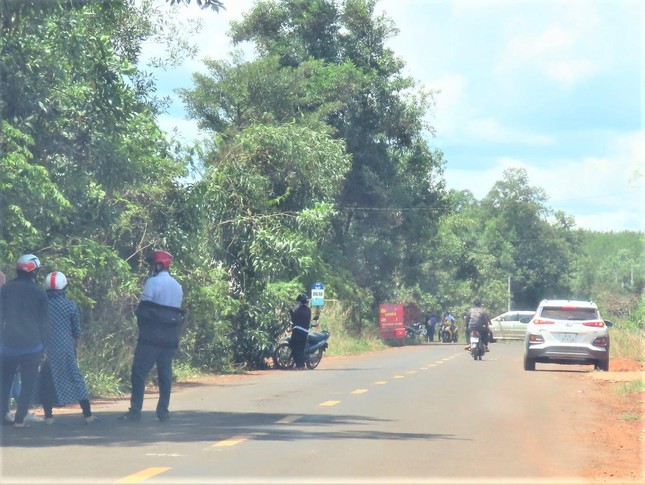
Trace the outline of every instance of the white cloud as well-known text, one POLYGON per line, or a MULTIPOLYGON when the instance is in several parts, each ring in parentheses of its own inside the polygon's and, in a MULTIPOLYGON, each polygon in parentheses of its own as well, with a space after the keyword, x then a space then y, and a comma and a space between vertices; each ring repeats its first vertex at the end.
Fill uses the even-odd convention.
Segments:
POLYGON ((549 145, 554 143, 553 137, 549 136, 516 130, 503 126, 494 119, 488 118, 484 119, 465 120, 464 134, 474 141, 480 141, 511 144, 540 145, 549 145))
POLYGON ((544 18, 534 19, 529 15, 515 14, 506 24, 507 42, 502 55, 498 60, 498 67, 502 73, 512 73, 513 77, 524 74, 529 74, 536 70, 562 87, 569 89, 607 68, 611 63, 612 52, 602 46, 602 36, 598 35, 599 14, 593 2, 586 2, 584 8, 578 3, 552 1, 545 4, 544 18))
POLYGON ((643 200, 645 181, 643 172, 645 165, 645 133, 635 133, 630 135, 620 135, 608 142, 611 150, 607 156, 551 160, 547 166, 526 158, 499 157, 494 165, 484 170, 467 169, 445 170, 448 187, 460 190, 471 190, 477 199, 483 198, 497 181, 502 179, 504 171, 509 168, 521 168, 526 170, 530 186, 543 188, 547 196, 546 206, 555 210, 561 210, 575 218, 577 227, 602 231, 619 231, 627 228, 645 230, 643 200))
POLYGON ((468 111, 466 97, 466 92, 468 80, 465 76, 457 73, 447 73, 439 77, 436 81, 428 83, 423 87, 427 90, 436 91, 434 98, 436 110, 430 121, 440 136, 450 138, 455 136, 458 131, 464 117, 468 111))
POLYGON ((157 121, 159 126, 165 133, 174 134, 183 142, 188 143, 195 141, 201 134, 196 121, 170 116, 172 115, 163 114, 158 117, 157 121))

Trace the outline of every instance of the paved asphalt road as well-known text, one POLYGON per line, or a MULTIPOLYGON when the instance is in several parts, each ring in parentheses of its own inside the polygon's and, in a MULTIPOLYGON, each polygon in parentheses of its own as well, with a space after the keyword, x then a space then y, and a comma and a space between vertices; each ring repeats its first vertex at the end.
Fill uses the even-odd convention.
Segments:
POLYGON ((59 415, 53 425, 34 424, 28 429, 2 428, 1 483, 432 483, 586 483, 581 474, 588 455, 584 437, 593 424, 588 422, 594 411, 583 395, 590 380, 582 377, 591 367, 538 366, 537 372, 523 372, 521 342, 495 343, 482 362, 474 361, 460 344, 428 344, 395 348, 354 358, 325 358, 315 371, 271 371, 174 389, 171 404, 172 420, 162 424, 155 419, 156 395, 147 395, 141 423, 122 423, 115 419, 127 409, 127 400, 95 407, 99 422, 85 426, 79 413, 59 415))

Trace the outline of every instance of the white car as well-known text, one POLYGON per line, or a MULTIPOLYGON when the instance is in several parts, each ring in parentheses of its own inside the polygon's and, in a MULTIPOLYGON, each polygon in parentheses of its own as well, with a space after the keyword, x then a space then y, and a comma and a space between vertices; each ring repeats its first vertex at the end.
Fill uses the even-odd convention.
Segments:
POLYGON ((525 338, 524 369, 528 371, 534 371, 536 363, 575 364, 591 364, 597 369, 608 371, 609 365, 610 335, 607 328, 612 326, 612 322, 602 319, 596 304, 590 301, 558 300, 542 300, 534 316, 527 325, 525 338))
POLYGON ((535 313, 535 311, 510 311, 491 319, 491 329, 494 339, 506 340, 513 339, 524 340, 526 333, 527 325, 535 313))

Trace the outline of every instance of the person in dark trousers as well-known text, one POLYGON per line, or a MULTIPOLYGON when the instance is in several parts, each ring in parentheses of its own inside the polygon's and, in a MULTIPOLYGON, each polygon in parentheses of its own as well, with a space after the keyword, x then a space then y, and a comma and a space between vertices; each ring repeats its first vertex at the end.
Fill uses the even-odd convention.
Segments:
MULTIPOLYGON (((485 347, 485 352, 489 351, 488 345, 489 341, 489 328, 491 323, 489 315, 484 310, 482 301, 478 299, 466 315, 466 324, 468 331, 468 336, 473 329, 478 330, 485 347)), ((471 347, 468 339, 466 349, 470 351, 471 347)))
POLYGON ((46 275, 45 286, 49 302, 50 324, 50 331, 49 338, 46 343, 47 355, 41 367, 39 384, 40 396, 45 416, 45 424, 54 424, 53 407, 78 402, 81 408, 86 425, 96 420, 92 413, 89 398, 89 392, 77 361, 77 342, 81 335, 80 314, 75 303, 66 297, 67 278, 62 272, 56 271, 46 275))
POLYGON ((296 297, 297 306, 294 310, 290 310, 292 326, 290 345, 297 370, 301 370, 305 368, 305 356, 304 352, 311 322, 311 310, 308 305, 308 299, 306 294, 301 293, 296 297))
POLYGON ((435 334, 436 326, 438 322, 438 317, 436 312, 432 312, 428 317, 426 322, 427 326, 427 342, 433 342, 435 334))
POLYGON ((183 291, 181 285, 170 275, 169 270, 173 257, 168 251, 158 250, 152 253, 149 259, 151 266, 151 275, 145 283, 140 302, 136 311, 138 329, 139 333, 131 371, 131 383, 132 387, 129 411, 119 419, 126 421, 140 421, 144 397, 145 383, 152 368, 156 363, 159 389, 159 396, 156 409, 157 418, 162 422, 170 419, 169 406, 172 384, 172 363, 179 345, 181 326, 183 322, 183 313, 182 309, 183 291))
POLYGON ((10 406, 10 389, 17 370, 19 372, 22 384, 13 423, 16 428, 26 427, 25 419, 33 398, 41 361, 45 354, 45 343, 48 339, 49 331, 49 313, 47 296, 44 290, 36 284, 36 279, 41 266, 39 259, 34 254, 24 254, 18 260, 16 266, 17 277, 0 288, 0 360, 2 367, 2 377, 0 411, 4 424, 11 424, 5 418, 10 406))

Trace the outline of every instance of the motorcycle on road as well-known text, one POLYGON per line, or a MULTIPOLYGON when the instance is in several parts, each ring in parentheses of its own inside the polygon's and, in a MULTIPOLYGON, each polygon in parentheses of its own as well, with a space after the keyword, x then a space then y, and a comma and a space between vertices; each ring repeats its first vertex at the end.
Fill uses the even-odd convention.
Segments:
POLYGON ((472 356, 474 360, 481 360, 485 352, 485 348, 484 344, 482 340, 482 336, 477 328, 473 328, 470 332, 470 351, 472 356))
MULTIPOLYGON (((328 340, 330 336, 330 331, 323 330, 319 332, 313 332, 308 334, 305 350, 305 366, 309 369, 313 370, 318 366, 323 356, 324 351, 328 348, 328 340)), ((290 344, 290 336, 280 340, 273 353, 272 358, 275 368, 280 369, 288 369, 295 368, 295 362, 293 358, 292 351, 290 344)))

